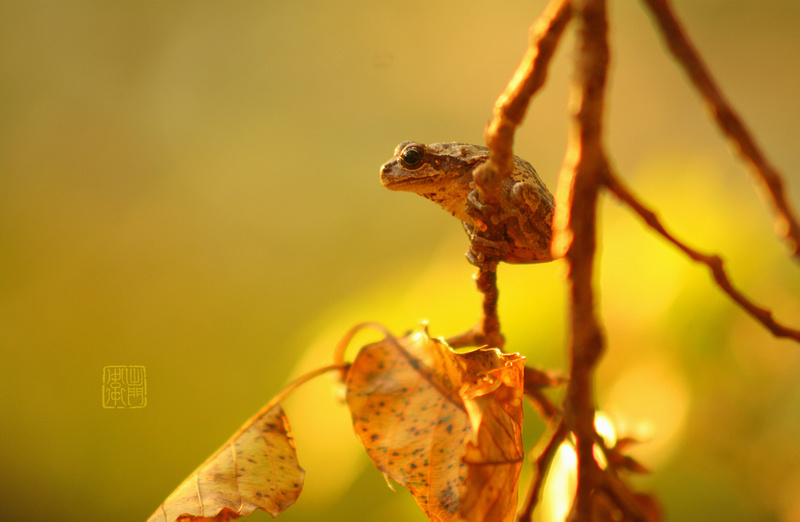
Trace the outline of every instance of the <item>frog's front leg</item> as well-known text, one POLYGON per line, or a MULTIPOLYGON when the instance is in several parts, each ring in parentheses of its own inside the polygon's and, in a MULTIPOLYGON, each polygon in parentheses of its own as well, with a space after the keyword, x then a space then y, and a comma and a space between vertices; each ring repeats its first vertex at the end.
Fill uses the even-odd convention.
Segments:
POLYGON ((490 261, 504 260, 510 252, 508 241, 494 241, 483 236, 479 228, 466 222, 461 222, 470 240, 470 246, 466 254, 469 262, 475 266, 479 267, 490 261))
POLYGON ((509 234, 514 241, 515 249, 522 262, 541 262, 553 260, 550 251, 552 232, 552 222, 554 207, 553 197, 543 185, 522 181, 514 184, 511 190, 511 203, 508 207, 509 211, 506 217, 506 224, 509 234))
POLYGON ((503 260, 507 259, 511 251, 511 247, 507 234, 502 233, 502 229, 498 229, 497 223, 501 222, 507 217, 503 214, 492 214, 493 209, 479 200, 477 190, 473 190, 468 194, 465 208, 466 214, 472 218, 474 223, 461 222, 470 239, 470 247, 467 253, 467 257, 470 263, 476 266, 480 266, 487 262, 503 260))

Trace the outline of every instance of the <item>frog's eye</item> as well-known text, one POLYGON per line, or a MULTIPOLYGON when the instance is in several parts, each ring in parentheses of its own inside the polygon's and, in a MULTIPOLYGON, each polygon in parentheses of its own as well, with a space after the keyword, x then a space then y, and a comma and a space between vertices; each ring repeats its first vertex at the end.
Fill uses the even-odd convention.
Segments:
POLYGON ((425 158, 425 152, 423 148, 417 145, 412 145, 405 148, 400 155, 400 161, 403 167, 409 170, 417 169, 423 165, 425 158))

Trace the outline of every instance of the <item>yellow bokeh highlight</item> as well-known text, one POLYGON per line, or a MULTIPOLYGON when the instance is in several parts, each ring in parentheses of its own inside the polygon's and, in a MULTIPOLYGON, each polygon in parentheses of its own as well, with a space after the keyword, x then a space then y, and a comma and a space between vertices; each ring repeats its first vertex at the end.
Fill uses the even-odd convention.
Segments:
POLYGON ((562 443, 554 456, 547 476, 547 480, 542 490, 542 500, 539 514, 541 522, 560 522, 565 520, 571 509, 577 486, 577 455, 572 444, 568 443, 562 443))
POLYGON ((649 467, 657 467, 671 458, 676 448, 680 445, 691 403, 691 391, 681 374, 666 360, 653 358, 648 361, 631 367, 623 372, 607 393, 607 398, 602 406, 614 423, 619 436, 631 437, 642 442, 631 447, 629 453, 649 467))

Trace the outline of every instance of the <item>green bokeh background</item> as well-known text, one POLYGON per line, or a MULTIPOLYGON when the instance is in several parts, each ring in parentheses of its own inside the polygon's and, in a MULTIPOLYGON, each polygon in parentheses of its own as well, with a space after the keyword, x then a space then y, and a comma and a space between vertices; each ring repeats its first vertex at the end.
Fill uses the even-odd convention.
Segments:
MULTIPOLYGON (((378 182, 378 169, 401 140, 480 142, 492 105, 522 56, 530 23, 543 8, 543 0, 493 2, 150 2, 0 2, 0 498, 0 518, 7 520, 144 520, 172 490, 295 374, 329 362, 334 344, 350 325, 370 319, 400 333, 427 318, 433 335, 451 335, 473 325, 480 307, 463 254, 467 241, 454 219, 421 198, 385 191, 378 182), (102 368, 111 365, 146 365, 148 405, 142 409, 105 410, 101 403, 102 368)), ((598 398, 621 432, 649 438, 635 453, 655 472, 637 483, 657 493, 670 520, 800 520, 800 348, 774 339, 721 295, 706 274, 644 228, 611 198, 602 203, 599 291, 610 348, 599 374, 598 398)), ((612 56, 607 143, 617 169, 680 237, 701 248, 724 255, 736 283, 788 324, 800 325, 798 269, 775 238, 769 213, 681 73, 667 56, 637 2, 611 2, 612 56)), ((675 6, 722 86, 787 179, 791 200, 800 208, 800 31, 800 4, 792 0, 682 0, 675 6)), ((307 475, 304 493, 282 520, 424 521, 406 491, 391 492, 360 450, 330 380, 323 378, 291 397, 286 406, 307 475)), ((523 352, 533 364, 563 369, 566 315, 564 265, 558 262, 543 266, 504 266, 500 268, 501 310, 509 350, 523 352)), ((573 38, 570 32, 558 53, 545 91, 537 98, 517 139, 517 149, 554 189, 566 139, 566 106, 573 38)), ((543 426, 528 411, 526 440, 531 448, 543 426)))

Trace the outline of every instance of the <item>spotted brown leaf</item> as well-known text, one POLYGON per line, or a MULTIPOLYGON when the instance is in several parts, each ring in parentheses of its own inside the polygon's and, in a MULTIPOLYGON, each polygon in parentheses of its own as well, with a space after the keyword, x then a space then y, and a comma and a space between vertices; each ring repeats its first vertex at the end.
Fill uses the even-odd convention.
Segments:
POLYGON ((270 403, 249 421, 225 444, 176 489, 150 518, 148 522, 220 522, 247 516, 256 509, 262 509, 275 517, 294 503, 301 492, 305 473, 298 463, 289 425, 280 405, 270 403))
POLYGON ((444 341, 430 338, 423 328, 399 339, 388 334, 384 340, 361 348, 348 373, 346 401, 351 411, 354 428, 373 463, 387 477, 407 487, 428 517, 436 521, 511 521, 514 516, 517 498, 517 481, 523 457, 521 437, 523 378, 523 358, 518 354, 504 354, 495 349, 481 349, 463 353, 454 352, 444 341))

